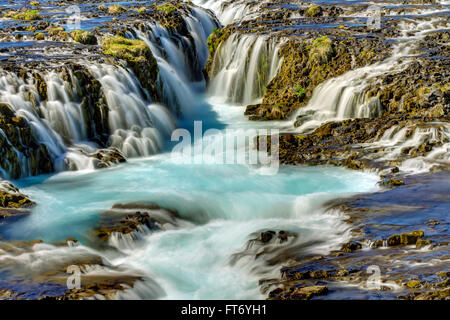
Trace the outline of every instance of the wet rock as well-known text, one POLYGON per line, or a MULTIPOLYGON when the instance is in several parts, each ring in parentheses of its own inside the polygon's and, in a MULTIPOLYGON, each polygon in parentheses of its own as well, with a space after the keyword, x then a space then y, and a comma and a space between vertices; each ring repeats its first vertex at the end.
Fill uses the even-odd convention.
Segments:
POLYGON ((282 230, 281 229, 278 233, 278 239, 280 240, 280 244, 281 243, 288 241, 288 236, 289 236, 287 232, 282 230))
POLYGON ((118 149, 114 148, 111 148, 107 149, 102 149, 91 155, 90 156, 95 158, 99 160, 99 163, 97 163, 97 167, 99 168, 103 168, 110 167, 113 165, 126 162, 126 158, 123 155, 118 149))
POLYGON ((108 221, 106 219, 102 219, 101 226, 96 231, 97 236, 102 242, 106 242, 110 238, 113 233, 120 233, 125 235, 136 232, 140 232, 142 227, 144 226, 151 230, 158 230, 159 228, 149 214, 145 212, 136 212, 134 213, 125 215, 121 217, 117 217, 114 219, 109 218, 108 221))
POLYGON ((422 239, 418 239, 416 243, 416 248, 420 249, 421 248, 425 247, 429 245, 431 245, 431 241, 422 239))
POLYGON ((269 294, 269 298, 273 298, 281 296, 284 292, 284 290, 280 288, 279 288, 272 290, 269 294))
POLYGON ((79 30, 74 30, 71 35, 73 40, 82 44, 89 45, 97 45, 97 38, 91 32, 87 31, 79 30))
POLYGON ((270 242, 275 235, 276 233, 273 231, 266 231, 261 233, 260 238, 261 242, 266 243, 270 242))
POLYGON ((400 240, 401 244, 405 245, 409 245, 416 244, 416 243, 420 237, 421 239, 424 235, 424 232, 422 231, 414 231, 410 233, 404 233, 400 235, 400 240))
POLYGON ((308 300, 316 296, 326 295, 328 292, 328 287, 326 286, 313 286, 309 287, 296 287, 290 295, 290 299, 295 300, 308 300))
POLYGON ((16 208, 14 209, 23 208, 30 208, 36 204, 31 200, 24 194, 20 193, 19 189, 12 184, 8 182, 0 180, 0 208, 16 208))
POLYGON ((312 6, 306 11, 305 16, 310 17, 318 17, 322 15, 323 11, 322 7, 318 6, 312 6))
POLYGON ((421 285, 420 281, 414 280, 412 280, 407 283, 407 287, 412 289, 421 287, 421 285))
POLYGON ((16 116, 12 108, 8 104, 0 103, 0 167, 8 174, 11 179, 19 178, 22 174, 22 167, 24 164, 19 157, 18 152, 25 156, 28 165, 32 174, 48 173, 53 171, 53 167, 52 160, 46 146, 37 142, 32 132, 32 128, 23 117, 16 116))
POLYGON ((389 246, 396 246, 401 244, 401 239, 400 235, 394 235, 390 236, 387 240, 388 247, 389 246))
POLYGON ((350 253, 354 251, 359 250, 363 247, 362 246, 360 243, 353 241, 347 243, 342 245, 341 250, 344 252, 350 253))

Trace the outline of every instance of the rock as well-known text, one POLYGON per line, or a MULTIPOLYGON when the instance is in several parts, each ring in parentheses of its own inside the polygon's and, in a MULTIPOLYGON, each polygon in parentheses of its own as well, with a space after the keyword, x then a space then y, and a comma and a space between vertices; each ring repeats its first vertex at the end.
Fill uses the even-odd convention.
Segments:
POLYGON ((396 187, 404 185, 406 183, 403 180, 391 178, 383 182, 383 185, 387 187, 396 187))
POLYGON ((327 295, 328 291, 328 287, 326 286, 313 286, 309 287, 296 287, 290 295, 290 299, 295 300, 308 300, 315 296, 327 295))
POLYGON ((345 252, 350 253, 356 250, 358 250, 362 248, 362 246, 359 242, 353 241, 347 243, 342 245, 341 250, 341 251, 345 252))
POLYGON ((284 293, 283 289, 279 288, 278 288, 276 289, 275 289, 269 292, 269 298, 274 298, 279 296, 284 293))
POLYGON ((30 208, 36 204, 31 200, 24 194, 20 193, 19 189, 10 183, 4 181, 0 181, 0 208, 13 208, 17 209, 22 208, 30 208))
POLYGON ((95 158, 99 160, 100 162, 96 164, 98 168, 104 168, 113 166, 113 165, 126 162, 126 159, 118 149, 114 148, 111 148, 107 149, 102 149, 91 155, 90 156, 95 158))
POLYGON ((384 240, 382 239, 377 239, 379 240, 374 241, 372 245, 372 247, 377 248, 382 247, 384 244, 384 240))
POLYGON ((280 244, 281 243, 288 241, 288 233, 286 231, 280 230, 278 233, 278 239, 280 240, 280 244))
POLYGON ((115 15, 119 15, 127 11, 127 9, 121 5, 117 4, 115 5, 110 6, 112 7, 108 7, 108 14, 115 15))
POLYGON ((311 64, 316 64, 314 63, 322 64, 326 63, 332 58, 335 53, 333 42, 327 36, 323 36, 314 40, 312 44, 311 48, 309 52, 309 59, 308 63, 311 64))
POLYGON ((407 283, 407 287, 412 289, 421 287, 421 285, 420 281, 414 280, 412 280, 407 283))
POLYGON ((321 6, 312 6, 306 11, 305 16, 310 17, 317 17, 321 16, 323 11, 321 6))
POLYGON ((422 239, 418 239, 416 243, 416 248, 418 249, 422 248, 431 244, 431 241, 426 240, 422 239))
POLYGON ((387 240, 388 247, 389 246, 396 246, 401 244, 401 240, 400 235, 394 235, 390 236, 387 240))
POLYGON ((71 35, 73 40, 82 44, 89 45, 97 45, 97 38, 91 32, 82 30, 76 30, 71 33, 71 35))
POLYGON ((327 271, 321 270, 317 270, 315 271, 311 271, 310 274, 310 278, 314 279, 318 279, 327 278, 328 276, 328 275, 327 271))
POLYGON ((404 233, 400 235, 400 238, 401 244, 408 245, 416 244, 416 243, 418 239, 423 237, 424 236, 424 232, 422 231, 414 231, 410 233, 404 233))
POLYGON ((275 232, 273 231, 265 231, 260 234, 260 238, 261 242, 266 243, 270 242, 275 234, 275 232))
POLYGON ((103 219, 99 227, 96 231, 96 235, 102 242, 106 242, 110 237, 114 233, 128 234, 139 231, 143 225, 151 230, 155 230, 159 229, 154 220, 146 212, 142 213, 138 211, 134 213, 128 214, 125 213, 121 215, 115 217, 111 217, 111 219, 103 219))

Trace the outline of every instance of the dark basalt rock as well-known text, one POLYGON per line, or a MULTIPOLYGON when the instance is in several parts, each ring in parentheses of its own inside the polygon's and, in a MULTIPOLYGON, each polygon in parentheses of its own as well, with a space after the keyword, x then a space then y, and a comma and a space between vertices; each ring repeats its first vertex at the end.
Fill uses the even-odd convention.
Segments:
POLYGON ((104 243, 110 238, 113 233, 119 233, 123 235, 131 234, 132 238, 137 233, 155 232, 156 231, 164 230, 166 225, 177 226, 179 217, 176 211, 163 208, 154 203, 129 203, 125 204, 115 204, 112 209, 102 213, 99 223, 94 232, 97 239, 104 243))

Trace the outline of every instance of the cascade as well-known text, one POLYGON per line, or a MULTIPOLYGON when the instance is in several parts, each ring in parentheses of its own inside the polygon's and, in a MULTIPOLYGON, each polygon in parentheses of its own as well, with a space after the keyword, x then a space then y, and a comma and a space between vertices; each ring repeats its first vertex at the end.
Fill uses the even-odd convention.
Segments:
POLYGON ((211 95, 223 100, 223 102, 236 104, 247 105, 257 102, 263 97, 265 91, 265 87, 276 74, 281 64, 282 60, 279 56, 280 43, 275 39, 268 36, 240 35, 236 33, 232 35, 218 48, 211 67, 212 79, 209 90, 211 95))

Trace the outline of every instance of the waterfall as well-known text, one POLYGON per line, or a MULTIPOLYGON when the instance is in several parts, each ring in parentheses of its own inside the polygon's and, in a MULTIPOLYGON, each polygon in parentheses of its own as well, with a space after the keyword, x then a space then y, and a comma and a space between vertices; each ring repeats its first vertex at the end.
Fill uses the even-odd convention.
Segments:
POLYGON ((101 84, 102 88, 109 110, 110 146, 118 148, 127 157, 149 156, 162 150, 164 139, 175 127, 174 123, 169 112, 162 105, 152 104, 141 94, 141 87, 136 77, 131 73, 121 67, 103 64, 105 65, 89 65, 89 70, 93 75, 101 84))
POLYGON ((224 26, 229 24, 241 22, 245 18, 250 18, 254 16, 258 11, 261 5, 265 1, 251 2, 244 0, 193 0, 192 2, 198 5, 211 10, 217 15, 220 21, 224 26))
MULTIPOLYGON (((205 89, 203 70, 209 55, 206 40, 213 28, 219 27, 219 23, 211 13, 194 6, 189 11, 182 12, 187 34, 182 35, 155 22, 147 22, 144 28, 128 32, 127 36, 144 40, 148 45, 157 60, 160 72, 158 81, 159 93, 162 104, 152 102, 132 71, 122 67, 82 60, 78 61, 80 65, 85 66, 94 79, 99 81, 106 106, 107 120, 109 131, 100 133, 109 137, 107 147, 118 148, 126 158, 148 156, 162 151, 166 142, 175 128, 174 117, 165 106, 169 107, 174 115, 189 115, 190 110, 199 105, 197 91, 205 89)), ((58 171, 67 170, 95 169, 99 160, 91 157, 99 148, 98 141, 92 135, 92 115, 85 114, 92 111, 83 106, 84 91, 77 78, 68 67, 44 72, 40 76, 44 85, 39 91, 33 81, 33 77, 29 75, 23 79, 12 72, 0 71, 0 101, 12 106, 15 115, 24 117, 31 127, 37 142, 46 146, 52 158, 54 168, 58 171), (46 99, 40 99, 43 92, 46 99)), ((23 177, 32 175, 30 155, 15 148, 16 157, 23 177)), ((7 164, 8 168, 1 168, 2 174, 7 177, 12 165, 7 164)), ((6 132, 0 131, 2 139, 7 138, 6 132)))
POLYGON ((362 144, 369 149, 373 148, 379 151, 373 155, 377 160, 390 161, 397 161, 405 157, 410 159, 403 160, 400 169, 405 172, 416 173, 427 172, 436 164, 441 163, 445 165, 450 165, 450 124, 437 122, 435 123, 428 123, 424 126, 408 125, 401 127, 397 125, 392 127, 385 131, 381 137, 376 138, 373 143, 362 144), (416 156, 417 152, 423 152, 424 156, 416 156))
POLYGON ((268 36, 243 35, 236 33, 229 37, 218 49, 213 60, 211 71, 212 75, 212 79, 209 90, 211 95, 220 99, 227 103, 246 105, 257 103, 264 95, 266 86, 275 76, 281 65, 282 60, 279 56, 279 50, 281 45, 279 40, 268 36))
MULTIPOLYGON (((65 146, 62 139, 57 132, 53 129, 49 119, 41 117, 40 112, 41 111, 39 94, 36 89, 30 82, 18 77, 15 73, 0 70, 0 102, 5 103, 12 108, 16 116, 23 117, 30 126, 33 136, 37 143, 45 145, 51 156, 54 162, 62 161, 61 157, 65 151, 65 146)), ((14 150, 19 161, 21 176, 28 176, 32 174, 32 160, 29 155, 18 150, 10 140, 8 142, 14 150)), ((11 168, 2 168, 5 177, 9 177, 12 169, 11 168)), ((6 134, 0 129, 0 134, 7 140, 6 134)), ((9 165, 12 166, 11 162, 9 165)))
POLYGON ((219 27, 219 25, 212 15, 203 10, 193 7, 191 14, 183 14, 183 20, 192 39, 176 33, 172 29, 168 29, 157 22, 147 22, 143 27, 133 29, 135 35, 128 33, 127 36, 132 37, 136 37, 146 42, 156 59, 159 67, 159 94, 164 104, 170 107, 172 111, 179 116, 188 115, 193 108, 199 104, 196 91, 203 90, 205 86, 203 74, 203 69, 208 58, 208 49, 206 45, 206 41, 213 28, 219 27))
POLYGON ((44 117, 55 131, 66 141, 79 142, 87 139, 86 119, 81 109, 81 98, 76 94, 81 91, 78 81, 73 75, 71 71, 69 73, 71 82, 64 81, 56 72, 52 71, 45 75, 44 80, 47 86, 48 99, 41 104, 40 109, 44 117))

